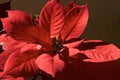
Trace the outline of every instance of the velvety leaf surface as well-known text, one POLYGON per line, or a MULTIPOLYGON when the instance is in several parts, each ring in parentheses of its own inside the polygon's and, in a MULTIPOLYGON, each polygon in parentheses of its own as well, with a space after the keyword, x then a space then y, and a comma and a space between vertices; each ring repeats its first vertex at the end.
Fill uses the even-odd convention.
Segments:
POLYGON ((41 55, 36 59, 36 63, 40 69, 47 73, 52 75, 52 77, 54 77, 56 72, 59 72, 63 70, 65 63, 61 60, 60 60, 58 55, 53 56, 55 57, 50 56, 52 55, 46 54, 45 53, 41 55))
POLYGON ((88 18, 88 11, 87 4, 82 6, 80 6, 76 5, 74 2, 70 4, 65 8, 66 14, 66 22, 64 27, 61 33, 63 41, 64 40, 68 40, 74 38, 78 38, 83 32, 87 24, 88 18))
POLYGON ((35 75, 39 70, 39 69, 35 63, 35 60, 36 58, 39 54, 39 50, 35 50, 33 49, 35 48, 31 48, 34 50, 29 50, 23 52, 25 53, 20 53, 20 49, 16 49, 16 51, 15 51, 11 54, 6 62, 4 70, 2 74, 1 73, 1 78, 7 78, 8 76, 17 77, 22 76, 26 77, 35 75))
POLYGON ((50 39, 49 38, 53 38, 60 33, 60 32, 63 27, 65 21, 64 20, 65 14, 64 16, 64 11, 62 6, 59 2, 58 0, 49 0, 46 5, 45 5, 41 11, 39 19, 39 23, 40 29, 41 30, 46 34, 42 35, 41 34, 42 38, 48 38, 44 40, 50 39))
POLYGON ((82 44, 81 44, 79 48, 81 50, 80 54, 81 53, 87 56, 89 58, 84 60, 84 61, 89 62, 102 62, 116 60, 119 58, 120 58, 120 49, 115 46, 115 45, 103 42, 104 41, 94 40, 89 40, 87 41, 86 41, 82 44))

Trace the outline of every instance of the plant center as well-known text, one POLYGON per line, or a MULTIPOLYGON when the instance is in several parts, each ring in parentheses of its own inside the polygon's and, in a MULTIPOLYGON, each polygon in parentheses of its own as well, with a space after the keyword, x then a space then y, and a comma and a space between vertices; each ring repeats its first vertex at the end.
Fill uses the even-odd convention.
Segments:
POLYGON ((58 54, 60 53, 60 50, 64 48, 63 43, 62 45, 62 41, 63 40, 59 39, 54 38, 53 40, 53 44, 54 50, 53 48, 53 53, 58 54))

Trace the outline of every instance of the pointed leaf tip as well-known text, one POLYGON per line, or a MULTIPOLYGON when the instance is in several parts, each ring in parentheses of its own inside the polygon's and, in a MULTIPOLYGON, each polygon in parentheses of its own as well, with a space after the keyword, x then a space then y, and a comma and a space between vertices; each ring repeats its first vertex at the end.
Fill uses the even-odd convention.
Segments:
POLYGON ((62 34, 62 39, 65 40, 69 40, 73 38, 77 38, 83 33, 88 21, 88 11, 87 4, 82 6, 75 5, 71 4, 70 4, 65 8, 66 14, 66 23, 63 29, 62 28, 61 36, 62 34))
POLYGON ((65 21, 64 20, 65 15, 64 14, 63 6, 56 0, 52 0, 46 4, 44 8, 43 6, 42 12, 41 10, 39 22, 40 26, 43 26, 40 28, 44 28, 40 30, 44 30, 42 31, 46 32, 46 35, 43 36, 46 37, 44 36, 48 37, 53 38, 57 35, 61 33, 60 32, 63 26, 65 21))

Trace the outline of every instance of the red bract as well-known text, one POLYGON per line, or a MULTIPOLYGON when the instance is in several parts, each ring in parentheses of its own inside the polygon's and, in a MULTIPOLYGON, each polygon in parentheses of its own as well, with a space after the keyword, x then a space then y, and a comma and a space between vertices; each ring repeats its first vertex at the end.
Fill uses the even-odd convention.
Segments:
POLYGON ((80 48, 78 49, 80 49, 82 54, 86 55, 89 59, 85 59, 84 61, 89 62, 102 62, 115 60, 120 58, 120 49, 118 48, 114 45, 109 43, 106 43, 102 41, 98 40, 86 40, 81 46, 80 44, 80 48))
POLYGON ((25 12, 19 10, 15 10, 7 11, 8 15, 7 19, 6 17, 1 19, 5 30, 8 33, 6 34, 1 35, 0 41, 2 45, 3 45, 5 50, 1 55, 0 57, 5 57, 3 61, 1 60, 0 68, 4 71, 0 74, 2 79, 9 78, 24 77, 24 78, 36 75, 38 72, 43 71, 48 74, 52 75, 52 77, 55 77, 57 72, 66 71, 63 73, 67 73, 69 76, 69 71, 64 69, 69 65, 75 65, 77 68, 81 66, 74 64, 75 62, 71 60, 73 59, 86 61, 93 62, 101 62, 115 60, 119 58, 120 57, 119 53, 120 51, 118 48, 111 44, 106 44, 105 42, 99 41, 94 41, 96 40, 91 41, 83 39, 77 38, 81 35, 85 28, 87 24, 88 18, 88 11, 87 4, 82 6, 78 6, 74 1, 69 4, 64 8, 58 0, 49 0, 45 6, 43 8, 40 13, 39 18, 34 20, 31 15, 25 12))
POLYGON ((87 4, 82 6, 80 6, 76 5, 74 1, 72 2, 65 7, 66 22, 62 31, 61 34, 63 40, 69 40, 73 38, 77 38, 81 35, 85 28, 87 24, 88 17, 88 13, 87 4))
POLYGON ((41 48, 40 45, 34 44, 28 44, 24 42, 19 42, 11 40, 12 38, 11 39, 9 36, 5 37, 6 40, 6 37, 8 41, 7 42, 2 40, 2 42, 6 42, 5 43, 4 47, 8 49, 6 50, 0 55, 1 59, 0 58, 1 63, 2 64, 0 64, 3 71, 1 74, 1 78, 6 78, 8 79, 14 77, 22 76, 26 77, 34 75, 38 73, 39 71, 39 69, 35 63, 35 59, 38 55, 40 48, 41 48), (9 75, 10 73, 10 77, 9 75), (33 53, 35 54, 32 54, 33 53))

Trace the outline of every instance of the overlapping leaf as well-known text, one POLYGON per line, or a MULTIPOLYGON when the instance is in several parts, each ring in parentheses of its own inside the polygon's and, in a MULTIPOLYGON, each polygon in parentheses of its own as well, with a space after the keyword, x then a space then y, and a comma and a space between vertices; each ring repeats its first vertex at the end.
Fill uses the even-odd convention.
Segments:
POLYGON ((6 18, 1 19, 5 30, 10 36, 17 40, 20 40, 30 42, 36 42, 35 38, 36 38, 37 35, 38 37, 38 29, 36 29, 36 28, 33 24, 32 20, 32 16, 29 14, 25 12, 18 10, 14 10, 12 11, 7 11, 8 13, 8 17, 6 18), (31 33, 32 31, 32 35, 31 33))
POLYGON ((43 8, 40 14, 39 24, 40 28, 41 29, 42 29, 44 33, 46 33, 43 38, 46 36, 48 36, 45 38, 50 39, 48 38, 53 38, 60 33, 61 29, 63 28, 65 20, 64 22, 64 20, 65 14, 64 16, 64 11, 62 5, 57 1, 59 0, 52 0, 48 1, 48 2, 43 8))
MULTIPOLYGON (((28 48, 30 49, 25 49, 25 47, 23 47, 22 52, 21 54, 21 49, 19 48, 18 50, 17 48, 15 52, 14 50, 7 60, 5 66, 4 70, 0 76, 2 77, 0 78, 7 78, 7 76, 16 77, 22 76, 26 77, 34 75, 37 73, 38 73, 39 69, 35 63, 35 60, 37 56, 38 56, 40 51, 34 48, 32 48, 35 47, 34 43, 33 46, 33 47, 30 47, 28 48)), ((26 44, 25 46, 27 46, 26 44)), ((31 45, 27 45, 29 46, 31 45)))
POLYGON ((12 51, 11 49, 11 51, 7 50, 5 51, 3 51, 0 55, 0 70, 2 70, 3 72, 5 64, 9 56, 11 55, 12 51))
POLYGON ((66 13, 66 22, 64 27, 61 33, 63 41, 64 40, 68 40, 74 38, 78 38, 83 32, 87 24, 88 18, 88 11, 87 4, 82 6, 79 6, 77 5, 73 2, 68 5, 67 6, 65 9, 66 13))
POLYGON ((27 43, 21 42, 21 43, 16 41, 6 34, 2 34, 1 36, 0 34, 0 43, 4 51, 0 54, 0 69, 3 70, 4 70, 4 67, 6 62, 8 58, 14 51, 15 50, 20 48, 27 43))
POLYGON ((50 55, 45 53, 41 55, 36 59, 36 64, 37 64, 39 68, 47 73, 52 75, 52 77, 54 77, 56 72, 58 72, 62 71, 65 65, 65 63, 61 60, 60 59, 58 55, 56 55, 53 57, 50 55))
MULTIPOLYGON (((36 44, 28 44, 24 42, 18 42, 13 40, 10 36, 6 36, 6 34, 2 34, 4 35, 1 35, 0 41, 4 42, 8 42, 7 43, 5 46, 5 48, 7 48, 1 55, 0 53, 1 60, 0 58, 1 62, 1 68, 3 71, 1 74, 1 78, 10 79, 6 77, 8 77, 9 74, 9 77, 13 77, 26 76, 34 75, 35 74, 34 72, 38 70, 39 70, 35 64, 34 65, 35 58, 33 57, 37 56, 38 52, 38 49, 39 51, 41 47, 36 44), (31 70, 31 66, 32 68, 33 74, 29 74, 23 75, 21 74, 25 71, 26 73, 31 70), (5 69, 4 67, 5 65, 5 69), (33 69, 34 68, 36 69, 33 69)), ((12 79, 14 78, 9 78, 12 79)), ((16 77, 15 79, 17 80, 16 77)))
MULTIPOLYGON (((119 49, 112 44, 110 44, 100 41, 93 40, 91 41, 86 41, 83 39, 75 39, 77 38, 82 34, 87 24, 88 17, 88 13, 87 4, 82 6, 78 6, 74 1, 69 4, 63 9, 62 5, 60 4, 58 0, 49 0, 42 10, 38 19, 34 20, 33 20, 31 15, 22 11, 19 10, 7 11, 8 15, 8 17, 2 19, 2 22, 6 31, 10 36, 6 36, 6 34, 3 35, 0 39, 2 45, 4 45, 3 43, 5 43, 4 49, 5 51, 1 54, 0 55, 0 69, 4 72, 0 73, 0 77, 3 79, 16 80, 22 79, 23 80, 23 78, 12 78, 21 76, 25 77, 32 76, 39 72, 41 70, 40 69, 54 77, 57 72, 65 71, 66 68, 64 69, 66 63, 68 62, 67 67, 71 66, 76 67, 79 71, 71 71, 71 73, 73 74, 72 72, 76 72, 78 73, 73 75, 75 75, 79 77, 80 65, 75 63, 74 60, 82 60, 88 62, 102 62, 115 60, 119 58, 120 58, 120 49, 119 49), (53 44, 51 40, 53 40, 50 38, 54 38, 59 35, 60 33, 63 41, 63 44, 59 44, 64 46, 65 47, 60 50, 59 49, 59 53, 53 53, 53 44), (84 54, 86 57, 83 60, 84 54), (79 54, 81 55, 76 55, 79 54), (72 61, 73 58, 73 62, 72 61)), ((69 73, 72 68, 70 68, 70 70, 66 70, 68 74, 69 73)), ((67 74, 63 74, 67 76, 69 75, 67 74)), ((78 79, 73 77, 72 77, 74 79, 78 79)))
MULTIPOLYGON (((16 46, 15 45, 18 45, 20 43, 12 38, 6 34, 2 34, 2 35, 0 35, 0 44, 2 47, 3 50, 6 50, 12 47, 13 50, 13 45, 14 45, 14 47, 18 47, 22 45, 16 46), (14 45, 14 44, 16 44, 14 45)), ((23 44, 26 44, 23 42, 23 44)))
POLYGON ((81 44, 79 48, 80 48, 81 52, 79 52, 87 56, 89 58, 82 61, 91 62, 102 62, 116 60, 120 58, 120 49, 115 46, 116 45, 106 43, 102 41, 98 40, 90 40, 86 41, 82 44, 81 44))
POLYGON ((84 39, 76 38, 75 38, 67 41, 65 41, 63 45, 70 48, 75 48, 80 47, 78 46, 84 42, 84 39))

